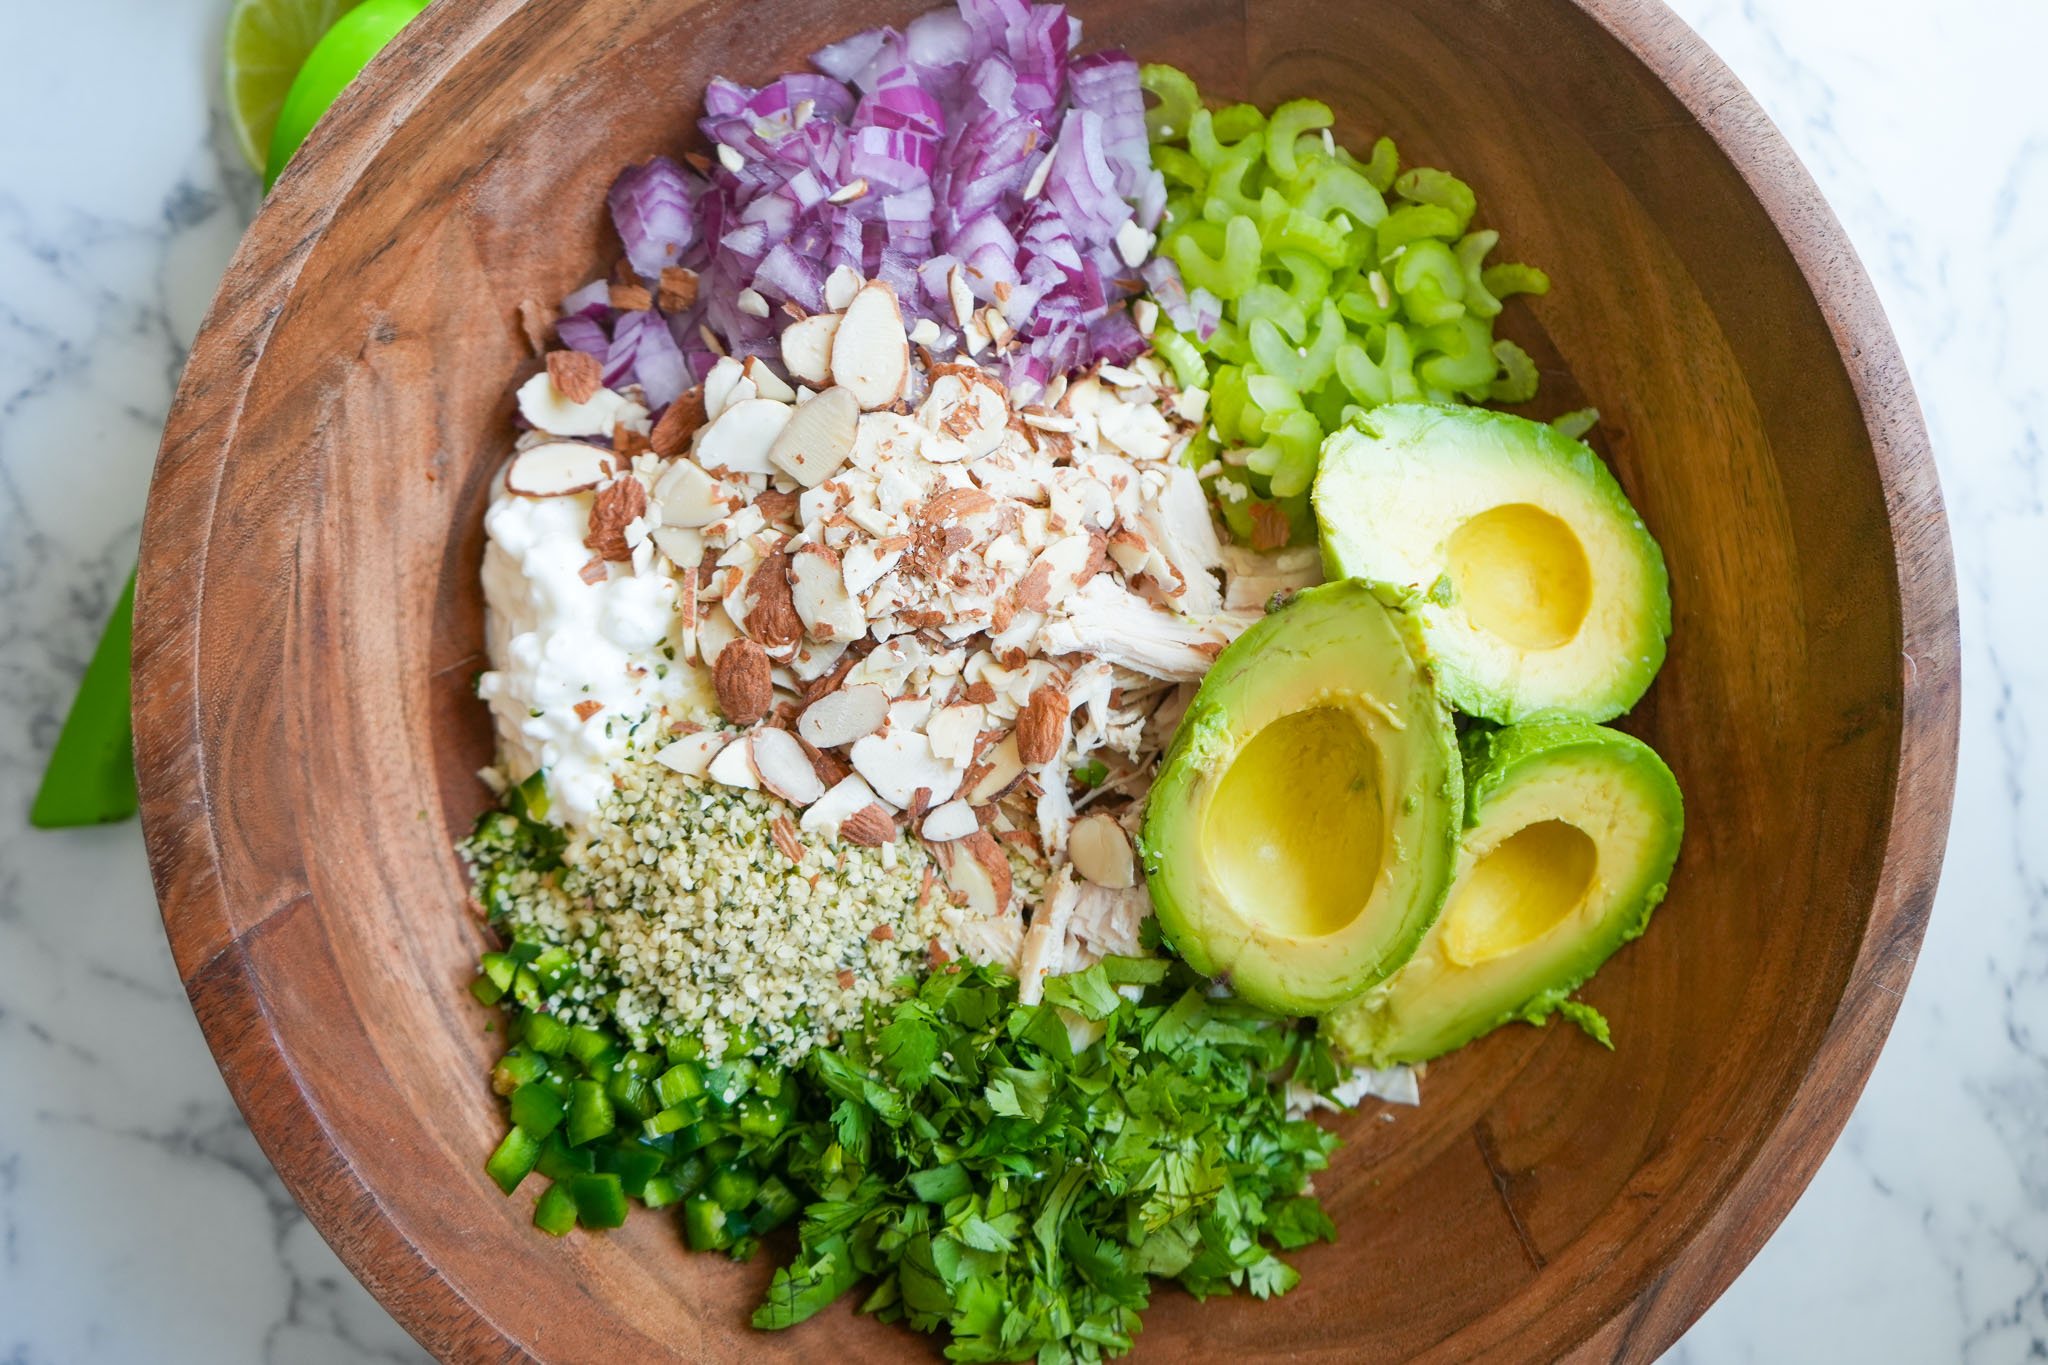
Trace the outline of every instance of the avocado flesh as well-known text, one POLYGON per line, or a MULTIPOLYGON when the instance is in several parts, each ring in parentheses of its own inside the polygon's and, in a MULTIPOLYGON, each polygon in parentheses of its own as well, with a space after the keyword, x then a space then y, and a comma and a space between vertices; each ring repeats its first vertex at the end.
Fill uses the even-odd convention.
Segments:
POLYGON ((1468 816, 1447 905, 1405 966, 1389 980, 1332 1014, 1324 1023, 1339 1051, 1363 1065, 1426 1062, 1516 1018, 1539 1024, 1619 948, 1642 933, 1667 887, 1684 831, 1682 801, 1670 770, 1648 746, 1630 736, 1583 722, 1540 722, 1467 736, 1468 816))
POLYGON ((1325 442, 1313 496, 1329 575, 1366 579, 1408 597, 1446 699, 1460 711, 1506 724, 1541 718, 1611 719, 1639 700, 1663 662, 1671 615, 1667 574, 1661 551, 1608 469, 1588 447, 1544 424, 1480 409, 1399 403, 1370 410, 1325 442))
POLYGON ((1360 582, 1338 582, 1307 590, 1251 628, 1219 656, 1183 719, 1151 793, 1141 844, 1151 896, 1162 932, 1186 961, 1255 1005, 1290 1014, 1321 1014, 1388 976, 1405 960, 1438 912, 1449 886, 1462 802, 1462 770, 1450 716, 1417 659, 1413 625, 1360 582))

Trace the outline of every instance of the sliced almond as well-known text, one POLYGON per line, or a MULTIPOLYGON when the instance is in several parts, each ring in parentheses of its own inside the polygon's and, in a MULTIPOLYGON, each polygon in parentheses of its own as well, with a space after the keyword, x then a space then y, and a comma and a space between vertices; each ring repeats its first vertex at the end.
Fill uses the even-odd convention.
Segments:
POLYGON ((903 546, 884 548, 879 542, 864 541, 847 547, 842 557, 842 570, 847 590, 853 596, 860 597, 894 569, 905 553, 903 546))
POLYGON ((1037 164, 1028 177, 1022 193, 1023 199, 1027 201, 1034 200, 1043 190, 1048 180, 1058 148, 1056 143, 1037 164))
POLYGON ((893 290, 885 282, 873 281, 863 286, 846 309, 832 343, 831 368, 833 382, 851 390, 864 410, 881 409, 900 398, 909 369, 909 350, 901 310, 893 290))
POLYGON ((743 372, 746 378, 754 384, 757 396, 785 403, 793 403, 797 397, 794 389, 770 368, 760 356, 750 356, 743 363, 743 372))
POLYGON ((944 873, 949 888, 966 899, 966 910, 973 918, 994 918, 1008 911, 1013 891, 1013 878, 1006 857, 993 838, 984 831, 977 830, 943 847, 944 873))
POLYGON ((707 375, 702 386, 706 420, 715 420, 728 406, 742 398, 758 396, 745 376, 743 361, 722 354, 707 375))
POLYGON ((984 707, 973 704, 956 704, 938 708, 926 723, 927 736, 935 755, 965 769, 970 764, 985 717, 984 707))
POLYGON ((928 347, 936 345, 941 339, 942 331, 938 324, 930 318, 921 318, 911 326, 908 336, 913 345, 928 347))
POLYGON ((726 786, 750 790, 759 790, 760 781, 751 757, 752 742, 750 737, 743 736, 725 745, 708 763, 705 775, 711 780, 726 786))
POLYGON ((870 784, 881 798, 900 809, 909 806, 918 788, 928 788, 932 800, 943 801, 951 798, 961 786, 962 772, 933 754, 926 736, 913 728, 893 728, 885 733, 868 735, 853 744, 848 755, 856 771, 870 784))
POLYGON ((806 806, 820 799, 825 794, 825 787, 807 755, 795 736, 784 730, 763 727, 753 734, 752 760, 763 787, 773 794, 798 806, 806 806))
POLYGON ((692 460, 676 460, 663 470, 654 487, 654 498, 660 505, 663 524, 675 527, 701 528, 722 520, 736 510, 731 499, 718 482, 692 460))
POLYGON ((838 473, 852 453, 858 436, 860 402, 851 389, 834 386, 798 404, 766 454, 769 461, 809 489, 838 473))
POLYGON ((1125 264, 1135 269, 1143 265, 1156 240, 1155 235, 1138 224, 1135 219, 1127 219, 1118 229, 1114 238, 1114 246, 1125 264))
MULTIPOLYGON (((598 357, 578 350, 564 349, 550 352, 545 356, 545 367, 553 388, 571 404, 586 404, 603 386, 603 364, 598 357)), ((625 306, 614 303, 614 307, 625 306)))
POLYGON ((766 318, 770 315, 771 309, 764 296, 752 288, 742 288, 735 297, 735 307, 743 314, 757 318, 766 318))
MULTIPOLYGON (((895 841, 897 834, 895 822, 879 803, 870 803, 840 822, 839 829, 840 836, 855 844, 871 847, 890 845, 895 841)), ((884 854, 884 866, 890 865, 888 856, 884 854)))
POLYGON ((927 815, 920 831, 922 837, 929 841, 944 842, 966 837, 979 830, 979 822, 973 807, 964 800, 955 799, 939 805, 927 815))
POLYGON ((704 777, 712 761, 729 743, 731 738, 728 734, 716 731, 701 731, 681 737, 665 746, 654 755, 655 761, 685 776, 704 777))
POLYGON ((1010 793, 1024 779, 1025 771, 1016 736, 1012 732, 986 751, 970 773, 965 796, 975 806, 989 805, 1010 793))
POLYGON ((836 312, 845 311, 865 282, 860 273, 843 264, 834 268, 827 276, 823 290, 826 307, 836 312))
POLYGON ((719 651, 714 669, 714 688, 721 711, 736 725, 751 725, 766 714, 773 702, 772 667, 765 651, 752 640, 739 637, 719 651))
POLYGON ((925 458, 936 463, 976 460, 994 450, 1001 441, 1009 424, 1009 411, 1002 391, 996 386, 955 370, 936 376, 917 416, 929 433, 922 446, 925 458))
POLYGON ((1019 758, 1026 767, 1035 767, 1051 762, 1066 745, 1068 730, 1068 706, 1065 691, 1057 683, 1047 682, 1035 689, 1018 717, 1016 732, 1019 758))
POLYGON ((947 284, 949 299, 954 312, 956 324, 964 330, 973 323, 975 312, 975 301, 966 280, 964 267, 957 264, 949 268, 947 275, 947 284))
POLYGON ((808 832, 823 832, 837 836, 843 821, 876 803, 875 793, 858 775, 848 775, 829 788, 822 797, 807 807, 800 820, 800 828, 808 832))
POLYGON ((722 604, 714 602, 702 610, 696 629, 697 654, 704 666, 714 668, 726 647, 741 637, 739 630, 722 604))
POLYGON ((657 302, 662 312, 673 313, 685 312, 695 304, 698 295, 699 277, 696 271, 677 266, 664 266, 660 272, 657 302))
POLYGON ((740 623, 748 637, 777 652, 778 659, 787 657, 782 652, 801 640, 804 626, 794 607, 787 554, 778 550, 763 558, 748 577, 742 596, 745 604, 740 623))
POLYGON ((694 569, 705 557, 705 533, 682 526, 654 526, 653 531, 653 545, 668 557, 668 561, 680 569, 694 569))
POLYGON ((787 404, 764 398, 749 398, 734 403, 698 433, 695 459, 707 469, 721 469, 737 473, 768 475, 775 471, 767 456, 791 418, 793 409, 787 404))
POLYGON ((1073 824, 1068 835, 1068 854, 1073 867, 1082 877, 1096 885, 1112 889, 1124 889, 1135 885, 1135 856, 1127 833, 1115 819, 1106 813, 1097 812, 1084 816, 1073 824))
POLYGON ((531 497, 559 496, 589 490, 609 475, 609 452, 601 448, 577 442, 556 441, 533 446, 519 453, 508 466, 505 477, 506 488, 513 493, 531 497))
POLYGON ((790 670, 795 678, 807 684, 813 683, 834 671, 842 661, 847 651, 847 643, 838 641, 826 642, 805 639, 797 648, 789 664, 790 670))
POLYGON ((632 558, 632 547, 627 538, 628 527, 638 523, 644 528, 643 515, 647 506, 646 488, 636 476, 626 475, 604 485, 595 496, 590 513, 585 545, 608 561, 626 561, 632 558))
POLYGON ((809 542, 790 554, 789 578, 793 606, 806 632, 815 639, 827 642, 849 640, 863 633, 867 621, 859 606, 847 592, 838 555, 823 544, 809 542))
POLYGON ((830 364, 833 341, 841 320, 837 313, 821 313, 792 323, 781 332, 780 347, 785 367, 794 378, 814 388, 821 388, 830 382, 830 364))
POLYGON ((798 735, 816 747, 826 749, 853 743, 872 734, 881 727, 888 714, 888 699, 885 690, 870 683, 838 688, 811 703, 798 717, 798 735))
POLYGON ((1094 555, 1093 539, 1085 534, 1073 534, 1056 540, 1041 552, 1018 585, 1017 605, 1028 611, 1043 612, 1057 606, 1077 589, 1082 581, 1091 576, 1090 568, 1094 555))
POLYGON ((631 412, 645 413, 614 390, 600 388, 584 402, 573 402, 557 388, 547 372, 542 370, 525 382, 516 393, 520 415, 537 430, 560 437, 583 437, 608 436, 618 422, 631 412))
POLYGON ((694 434, 705 422, 707 415, 703 387, 699 385, 688 390, 664 408, 648 436, 649 445, 656 454, 666 459, 683 453, 694 434))
POLYGON ((827 202, 836 205, 843 205, 859 199, 869 192, 868 182, 863 178, 856 178, 827 195, 827 202))

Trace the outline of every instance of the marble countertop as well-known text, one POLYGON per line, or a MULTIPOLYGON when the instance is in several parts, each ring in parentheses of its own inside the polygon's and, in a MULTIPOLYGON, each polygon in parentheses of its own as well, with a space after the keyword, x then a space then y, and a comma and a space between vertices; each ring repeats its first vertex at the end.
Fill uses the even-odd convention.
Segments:
MULTIPOLYGON (((204 1045, 169 960, 135 826, 62 833, 30 832, 23 815, 75 684, 132 560, 147 477, 185 350, 257 196, 217 108, 217 47, 228 0, 71 0, 11 12, 0 74, 0 354, 0 1365, 106 1362, 321 1365, 424 1358, 307 1225, 243 1126, 204 1045)), ((2048 332, 2031 331, 2048 313, 2048 118, 2037 54, 2048 49, 2048 6, 2000 0, 1676 0, 1782 128, 1841 216, 1888 309, 1932 428, 1957 549, 1965 649, 1965 704, 1954 832, 1932 926, 1891 1039, 1839 1146, 1763 1252, 1666 1359, 1674 1362, 1997 1362, 2048 1357, 2048 813, 2048 460, 2048 332)))

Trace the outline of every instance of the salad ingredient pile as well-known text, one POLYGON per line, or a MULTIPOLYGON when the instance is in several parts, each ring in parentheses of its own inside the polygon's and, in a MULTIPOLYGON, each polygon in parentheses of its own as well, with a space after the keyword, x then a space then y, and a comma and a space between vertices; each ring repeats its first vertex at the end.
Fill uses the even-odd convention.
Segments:
POLYGON ((1493 328, 1507 298, 1549 289, 1542 271, 1497 263, 1471 188, 1440 169, 1402 166, 1389 139, 1354 158, 1320 102, 1210 109, 1184 73, 1082 48, 1061 6, 966 0, 906 25, 852 36, 760 90, 714 81, 699 126, 708 150, 628 167, 608 197, 623 256, 556 309, 519 305, 542 365, 517 387, 518 433, 485 517, 489 669, 478 681, 499 730, 494 809, 462 847, 499 949, 484 954, 476 998, 509 1010, 511 1044, 491 1077, 512 1125, 485 1169, 507 1194, 544 1176, 533 1220, 547 1233, 620 1225, 631 1203, 677 1208, 688 1246, 748 1257, 777 1229, 784 1261, 753 1323, 787 1329, 861 1285, 863 1311, 946 1335, 955 1360, 1095 1360, 1129 1350, 1155 1275, 1207 1293, 1281 1294, 1298 1276, 1279 1256, 1337 1233, 1309 1183, 1338 1145, 1308 1112, 1418 1096, 1414 1068, 1507 1022, 1563 1016, 1611 1047, 1608 1022, 1572 993, 1645 925, 1668 886, 1683 827, 1677 783, 1646 743, 1598 726, 1641 698, 1661 664, 1672 618, 1662 554, 1611 473, 1580 440, 1590 412, 1545 423, 1464 405, 1532 400, 1537 364, 1493 328))

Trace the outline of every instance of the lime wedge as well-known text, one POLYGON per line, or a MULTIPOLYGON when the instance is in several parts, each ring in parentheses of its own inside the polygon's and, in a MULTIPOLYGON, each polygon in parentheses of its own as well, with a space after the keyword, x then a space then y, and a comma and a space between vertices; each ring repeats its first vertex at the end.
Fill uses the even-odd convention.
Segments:
POLYGON ((237 0, 228 21, 224 67, 229 114, 242 151, 253 169, 263 170, 276 121, 291 84, 320 38, 360 0, 237 0))

